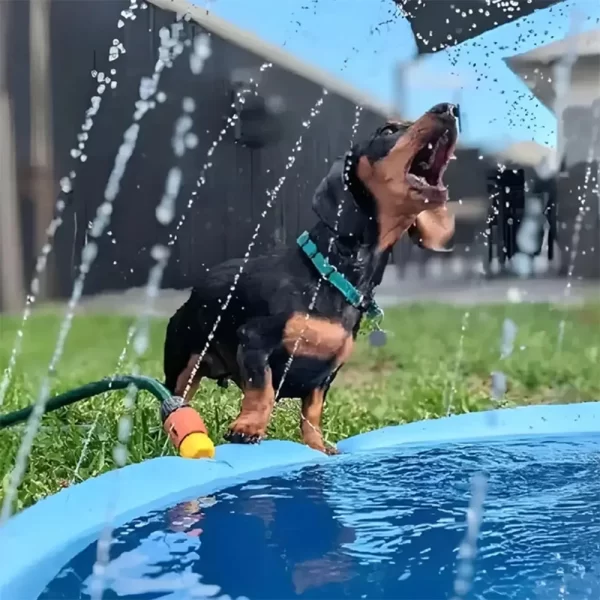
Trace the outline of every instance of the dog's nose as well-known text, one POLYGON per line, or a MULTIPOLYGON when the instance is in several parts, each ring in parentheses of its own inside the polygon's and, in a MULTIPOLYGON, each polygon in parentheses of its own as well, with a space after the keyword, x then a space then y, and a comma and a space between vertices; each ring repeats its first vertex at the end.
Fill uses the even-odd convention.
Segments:
POLYGON ((457 106, 453 104, 447 103, 442 103, 437 105, 436 105, 429 110, 429 112, 435 114, 440 115, 451 116, 458 119, 458 113, 457 106))

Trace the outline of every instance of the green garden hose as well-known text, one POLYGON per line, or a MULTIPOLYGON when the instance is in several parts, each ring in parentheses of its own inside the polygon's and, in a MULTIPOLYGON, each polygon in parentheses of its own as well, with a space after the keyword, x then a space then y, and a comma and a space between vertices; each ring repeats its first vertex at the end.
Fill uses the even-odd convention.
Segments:
MULTIPOLYGON (((174 397, 158 380, 144 376, 128 376, 124 375, 107 378, 81 386, 58 395, 48 400, 43 413, 48 413, 103 393, 120 390, 125 390, 131 386, 150 393, 161 403, 161 414, 165 430, 171 440, 177 448, 181 456, 189 458, 212 457, 214 453, 214 446, 208 437, 206 428, 199 414, 192 408, 184 402, 182 398, 174 397)), ((0 430, 27 421, 34 409, 34 404, 25 408, 0 416, 0 430)))
MULTIPOLYGON (((146 391, 154 395, 162 403, 171 401, 171 395, 161 383, 154 379, 143 376, 115 376, 81 386, 58 395, 48 400, 44 412, 48 413, 103 393, 126 389, 130 386, 134 386, 138 389, 146 391)), ((0 416, 0 430, 26 421, 34 410, 34 404, 22 409, 0 416)))

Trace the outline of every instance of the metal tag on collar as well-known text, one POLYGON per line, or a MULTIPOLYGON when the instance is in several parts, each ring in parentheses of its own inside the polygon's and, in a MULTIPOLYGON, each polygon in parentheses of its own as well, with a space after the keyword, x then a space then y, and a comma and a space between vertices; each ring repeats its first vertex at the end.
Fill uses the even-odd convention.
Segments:
POLYGON ((387 341, 387 335, 385 331, 381 329, 376 329, 369 333, 369 342, 372 347, 382 347, 386 345, 387 341))

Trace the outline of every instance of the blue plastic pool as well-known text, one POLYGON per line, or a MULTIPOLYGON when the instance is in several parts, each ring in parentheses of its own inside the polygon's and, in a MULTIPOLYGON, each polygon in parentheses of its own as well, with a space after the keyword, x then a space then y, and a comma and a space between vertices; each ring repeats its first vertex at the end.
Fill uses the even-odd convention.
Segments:
POLYGON ((192 461, 175 458, 156 459, 107 474, 60 492, 18 515, 0 529, 0 600, 87 599, 98 580, 92 573, 96 555, 96 543, 110 513, 115 529, 109 564, 103 574, 104 600, 119 599, 141 600, 209 598, 323 598, 360 598, 433 600, 452 599, 457 567, 457 550, 465 535, 471 476, 482 471, 489 478, 469 598, 490 600, 509 599, 597 600, 600 596, 600 402, 582 405, 534 407, 466 415, 394 427, 364 434, 339 443, 344 455, 332 459, 292 442, 270 441, 257 446, 219 446, 216 461, 192 461))
MULTIPOLYGON (((464 536, 471 477, 480 471, 489 475, 488 491, 471 596, 485 600, 551 598, 600 598, 600 579, 593 573, 600 560, 600 437, 576 437, 563 439, 535 439, 383 453, 304 468, 299 471, 225 489, 215 494, 136 518, 116 530, 112 558, 105 574, 106 599, 142 600, 195 598, 214 594, 257 599, 317 598, 321 599, 362 598, 428 600, 450 598, 453 594, 457 550, 464 536)), ((71 560, 50 584, 39 600, 88 598, 93 580, 92 570, 96 557, 96 544, 92 544, 71 560)))

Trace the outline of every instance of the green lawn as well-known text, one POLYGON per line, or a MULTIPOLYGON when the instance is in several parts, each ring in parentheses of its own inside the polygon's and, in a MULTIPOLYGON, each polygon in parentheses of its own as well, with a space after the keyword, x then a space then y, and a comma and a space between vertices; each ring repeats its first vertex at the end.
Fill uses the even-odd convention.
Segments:
MULTIPOLYGON (((476 411, 495 405, 489 398, 491 371, 500 370, 507 374, 509 386, 502 405, 583 401, 600 398, 600 305, 566 309, 542 305, 513 305, 471 308, 459 365, 457 359, 464 309, 430 304, 386 310, 385 328, 390 334, 387 345, 378 349, 370 347, 364 337, 330 393, 326 409, 324 429, 327 439, 332 441, 383 426, 445 415, 447 398, 452 397, 452 412, 476 411), (501 327, 505 318, 511 318, 518 328, 514 351, 508 359, 500 360, 501 327), (565 319, 564 341, 559 351, 557 345, 560 319, 565 319)), ((113 468, 112 452, 116 441, 117 423, 124 410, 122 394, 108 394, 46 416, 36 440, 27 473, 18 495, 18 510, 71 482, 77 482, 113 468), (94 421, 95 425, 78 472, 76 468, 85 442, 94 421)), ((76 317, 52 388, 58 392, 114 373, 132 319, 111 316, 76 317)), ((50 314, 34 316, 28 324, 14 379, 1 412, 8 412, 33 402, 55 344, 60 318, 50 314)), ((133 430, 129 446, 131 462, 173 452, 163 436, 155 399, 141 394, 133 414, 133 430)), ((195 401, 215 440, 220 441, 224 430, 237 413, 239 393, 233 385, 226 392, 208 382, 200 391, 195 401)), ((270 430, 270 437, 298 439, 299 403, 288 401, 277 408, 270 430)), ((0 431, 0 476, 6 486, 23 428, 0 431)), ((144 374, 161 377, 162 343, 165 321, 152 322, 152 344, 140 367, 144 374)), ((7 364, 19 320, 0 317, 0 370, 7 364)), ((128 372, 132 366, 126 359, 121 372, 128 372)))

